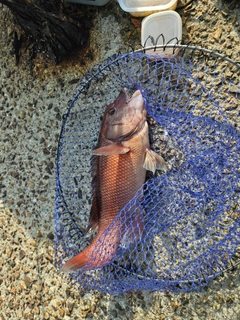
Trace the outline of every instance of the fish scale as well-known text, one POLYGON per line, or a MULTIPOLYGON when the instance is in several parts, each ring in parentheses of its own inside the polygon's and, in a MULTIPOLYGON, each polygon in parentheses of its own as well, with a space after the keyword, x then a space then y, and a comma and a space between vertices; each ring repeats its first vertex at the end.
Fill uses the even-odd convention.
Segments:
MULTIPOLYGON (((132 153, 119 156, 113 156, 99 159, 99 171, 104 173, 101 179, 101 189, 100 191, 102 200, 102 214, 101 218, 108 223, 110 222, 123 207, 127 203, 135 196, 137 190, 140 189, 145 180, 145 171, 143 170, 141 177, 136 175, 137 170, 139 166, 143 164, 143 155, 145 150, 138 146, 131 152, 132 153), (107 217, 105 220, 105 216, 107 217)), ((104 227, 105 230, 105 224, 104 227)))

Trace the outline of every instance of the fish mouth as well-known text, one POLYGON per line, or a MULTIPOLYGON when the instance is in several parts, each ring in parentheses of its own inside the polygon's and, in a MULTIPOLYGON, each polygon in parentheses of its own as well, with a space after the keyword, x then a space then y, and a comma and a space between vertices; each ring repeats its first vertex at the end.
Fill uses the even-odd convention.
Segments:
POLYGON ((108 119, 105 125, 105 138, 112 141, 116 142, 129 140, 131 138, 135 135, 142 129, 146 119, 147 112, 145 108, 145 101, 142 96, 140 90, 134 92, 131 99, 126 89, 122 88, 120 93, 118 97, 113 104, 109 105, 109 107, 106 111, 106 119, 108 119))

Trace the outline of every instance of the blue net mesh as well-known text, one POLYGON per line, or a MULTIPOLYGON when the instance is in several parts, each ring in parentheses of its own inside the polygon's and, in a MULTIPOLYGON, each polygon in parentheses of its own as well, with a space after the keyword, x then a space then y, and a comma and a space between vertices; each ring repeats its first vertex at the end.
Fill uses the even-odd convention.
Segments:
POLYGON ((215 63, 206 65, 206 61, 201 54, 189 57, 159 58, 155 60, 143 53, 114 56, 96 66, 82 79, 72 100, 63 122, 59 143, 57 163, 55 224, 55 260, 58 267, 83 250, 91 241, 95 234, 86 233, 92 200, 91 171, 91 163, 92 149, 96 146, 101 123, 101 117, 107 105, 115 100, 121 88, 125 87, 132 93, 139 87, 146 101, 146 107, 149 116, 151 148, 163 156, 169 167, 168 172, 147 173, 147 180, 143 187, 143 195, 140 189, 136 195, 119 213, 100 238, 89 260, 101 259, 105 241, 114 238, 116 228, 121 231, 121 242, 114 257, 106 266, 93 270, 78 270, 68 276, 82 287, 116 293, 132 290, 146 289, 178 292, 201 288, 239 259, 240 225, 239 205, 240 189, 239 181, 240 171, 240 134, 237 128, 239 121, 239 98, 240 90, 237 72, 228 68, 227 62, 218 67, 215 63), (223 68, 231 75, 231 81, 221 76, 223 68), (143 218, 143 231, 135 232, 140 229, 138 218, 140 214, 143 218))

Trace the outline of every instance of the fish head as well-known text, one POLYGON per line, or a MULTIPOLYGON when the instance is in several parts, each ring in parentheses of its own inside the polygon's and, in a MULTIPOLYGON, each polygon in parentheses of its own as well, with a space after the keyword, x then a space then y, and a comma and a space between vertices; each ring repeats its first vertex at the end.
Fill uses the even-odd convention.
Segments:
POLYGON ((140 90, 136 91, 131 98, 129 96, 126 90, 122 89, 119 95, 115 101, 109 105, 107 107, 104 114, 102 123, 101 134, 105 139, 113 141, 119 141, 126 140, 130 139, 133 135, 137 134, 142 127, 146 119, 146 115, 147 113, 145 107, 145 101, 142 96, 140 90))

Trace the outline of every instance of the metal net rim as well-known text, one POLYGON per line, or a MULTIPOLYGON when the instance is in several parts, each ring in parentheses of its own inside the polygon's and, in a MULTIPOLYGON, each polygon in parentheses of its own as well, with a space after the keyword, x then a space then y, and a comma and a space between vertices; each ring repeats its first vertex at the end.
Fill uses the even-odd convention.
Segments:
MULTIPOLYGON (((159 45, 144 47, 140 49, 138 49, 131 53, 142 53, 154 55, 149 51, 157 52, 157 49, 162 49, 164 53, 165 52, 167 48, 172 49, 172 54, 176 54, 175 53, 177 49, 181 49, 183 50, 180 54, 180 56, 184 56, 185 51, 188 50, 198 51, 204 54, 212 55, 214 57, 219 58, 228 62, 236 66, 240 69, 240 62, 235 61, 223 54, 215 51, 213 50, 198 46, 191 45, 175 44, 162 44, 164 45, 159 45)), ((165 57, 160 55, 155 57, 157 58, 159 57, 164 58, 165 57)))
MULTIPOLYGON (((170 45, 161 45, 144 48, 131 53, 127 53, 118 55, 114 55, 95 65, 82 77, 82 80, 77 87, 69 105, 68 109, 64 117, 62 124, 61 131, 58 142, 56 174, 59 178, 59 171, 60 149, 60 142, 62 138, 62 130, 63 130, 69 114, 71 110, 71 108, 74 104, 83 90, 88 87, 88 84, 92 82, 93 79, 101 75, 102 71, 107 69, 110 66, 115 64, 123 58, 131 55, 144 53, 144 55, 153 57, 152 50, 171 48, 173 49, 173 53, 177 49, 184 49, 179 56, 185 58, 184 55, 187 50, 192 50, 195 52, 197 52, 210 55, 215 58, 219 58, 228 62, 240 69, 240 64, 225 56, 221 54, 204 48, 186 45, 170 45)), ((209 279, 213 279, 222 274, 231 270, 240 264, 240 261, 234 262, 233 265, 230 259, 231 266, 226 268, 221 269, 213 275, 207 275, 208 280, 207 282, 208 284, 209 279)), ((203 277, 199 277, 198 279, 188 280, 180 280, 176 281, 181 285, 182 284, 206 282, 206 279, 203 277)), ((58 180, 57 188, 61 194, 61 187, 60 180, 58 180)), ((146 280, 153 280, 157 282, 162 281, 159 279, 148 279, 145 277, 146 280)), ((185 57, 191 62, 191 56, 185 57)), ((173 58, 177 60, 178 56, 173 55, 173 58)), ((164 59, 164 56, 159 55, 160 59, 164 59)), ((169 284, 173 282, 173 286, 175 281, 174 281, 169 280, 169 284)), ((137 275, 138 278, 142 276, 137 275)), ((168 56, 165 58, 169 58, 169 54, 168 56)))

